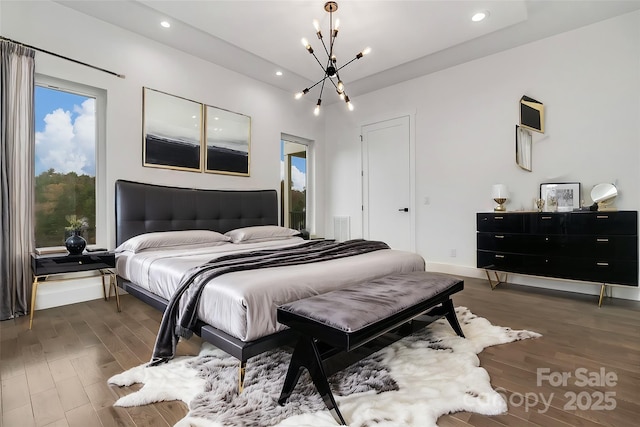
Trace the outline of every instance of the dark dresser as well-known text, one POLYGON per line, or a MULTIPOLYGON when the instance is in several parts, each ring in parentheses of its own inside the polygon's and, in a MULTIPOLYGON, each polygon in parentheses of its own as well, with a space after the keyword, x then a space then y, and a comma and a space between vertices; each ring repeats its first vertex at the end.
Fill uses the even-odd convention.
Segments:
POLYGON ((604 212, 581 211, 577 212, 540 212, 477 213, 477 267, 493 272, 507 272, 602 283, 599 305, 607 285, 638 286, 638 260, 637 211, 610 211, 604 212))

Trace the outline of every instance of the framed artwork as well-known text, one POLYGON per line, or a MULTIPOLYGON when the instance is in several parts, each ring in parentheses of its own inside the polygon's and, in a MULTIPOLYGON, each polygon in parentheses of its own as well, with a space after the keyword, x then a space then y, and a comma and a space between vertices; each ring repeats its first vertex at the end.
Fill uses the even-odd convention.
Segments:
POLYGON ((544 208, 546 212, 567 212, 580 208, 580 183, 576 182, 569 183, 546 183, 540 184, 540 199, 544 200, 545 202, 544 208))
POLYGON ((530 172, 532 171, 532 136, 531 132, 524 128, 516 125, 516 162, 520 168, 530 172))
POLYGON ((202 172, 202 123, 203 109, 201 103, 147 88, 143 88, 143 166, 202 172))
POLYGON ((245 115, 206 105, 205 110, 205 139, 206 143, 205 156, 205 172, 245 176, 249 176, 250 170, 251 117, 245 115))

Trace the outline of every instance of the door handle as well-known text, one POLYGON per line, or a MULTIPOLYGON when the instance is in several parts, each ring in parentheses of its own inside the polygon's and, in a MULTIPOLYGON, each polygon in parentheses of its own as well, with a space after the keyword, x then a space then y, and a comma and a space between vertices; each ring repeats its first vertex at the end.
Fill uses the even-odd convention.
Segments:
POLYGON ((401 208, 399 209, 398 210, 398 211, 403 212, 408 212, 409 210, 409 208, 401 208))

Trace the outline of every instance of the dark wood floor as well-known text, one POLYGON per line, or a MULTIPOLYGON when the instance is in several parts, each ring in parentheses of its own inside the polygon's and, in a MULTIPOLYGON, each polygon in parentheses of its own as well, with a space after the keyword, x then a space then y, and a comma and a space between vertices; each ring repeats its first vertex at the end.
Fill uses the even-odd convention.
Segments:
MULTIPOLYGON (((462 412, 441 417, 438 423, 440 427, 467 426, 636 426, 640 415, 640 303, 606 298, 602 308, 597 308, 597 297, 551 291, 543 291, 512 285, 503 285, 492 291, 485 280, 465 279, 465 289, 454 297, 455 305, 463 305, 495 324, 538 331, 544 335, 541 339, 523 341, 485 349, 479 356, 482 366, 489 372, 493 387, 503 393, 509 403, 509 413, 492 417, 462 412), (617 377, 616 384, 603 387, 595 384, 580 386, 581 376, 600 377, 601 370, 617 377), (552 386, 545 379, 538 385, 538 370, 547 368, 552 377, 566 373, 571 374, 564 385, 552 386), (541 397, 551 405, 547 408, 540 402, 541 397)), ((127 295, 122 297, 123 311, 116 314, 115 301, 96 301, 37 311, 33 330, 28 331, 28 318, 0 322, 0 365, 2 417, 0 427, 61 426, 171 426, 186 414, 186 406, 180 402, 168 402, 129 409, 113 408, 112 404, 121 395, 130 391, 107 385, 106 381, 110 376, 149 360, 161 314, 127 295)), ((179 354, 195 354, 201 342, 196 338, 179 345, 179 354)))

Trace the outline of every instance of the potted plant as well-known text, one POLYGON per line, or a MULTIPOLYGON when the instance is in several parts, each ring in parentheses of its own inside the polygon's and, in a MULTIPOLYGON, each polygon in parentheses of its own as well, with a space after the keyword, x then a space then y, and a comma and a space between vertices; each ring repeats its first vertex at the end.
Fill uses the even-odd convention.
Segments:
POLYGON ((81 235, 82 232, 88 228, 88 222, 87 218, 79 218, 75 215, 67 215, 65 218, 69 225, 64 228, 72 234, 65 240, 65 245, 70 255, 78 255, 82 253, 86 246, 86 240, 81 235))

